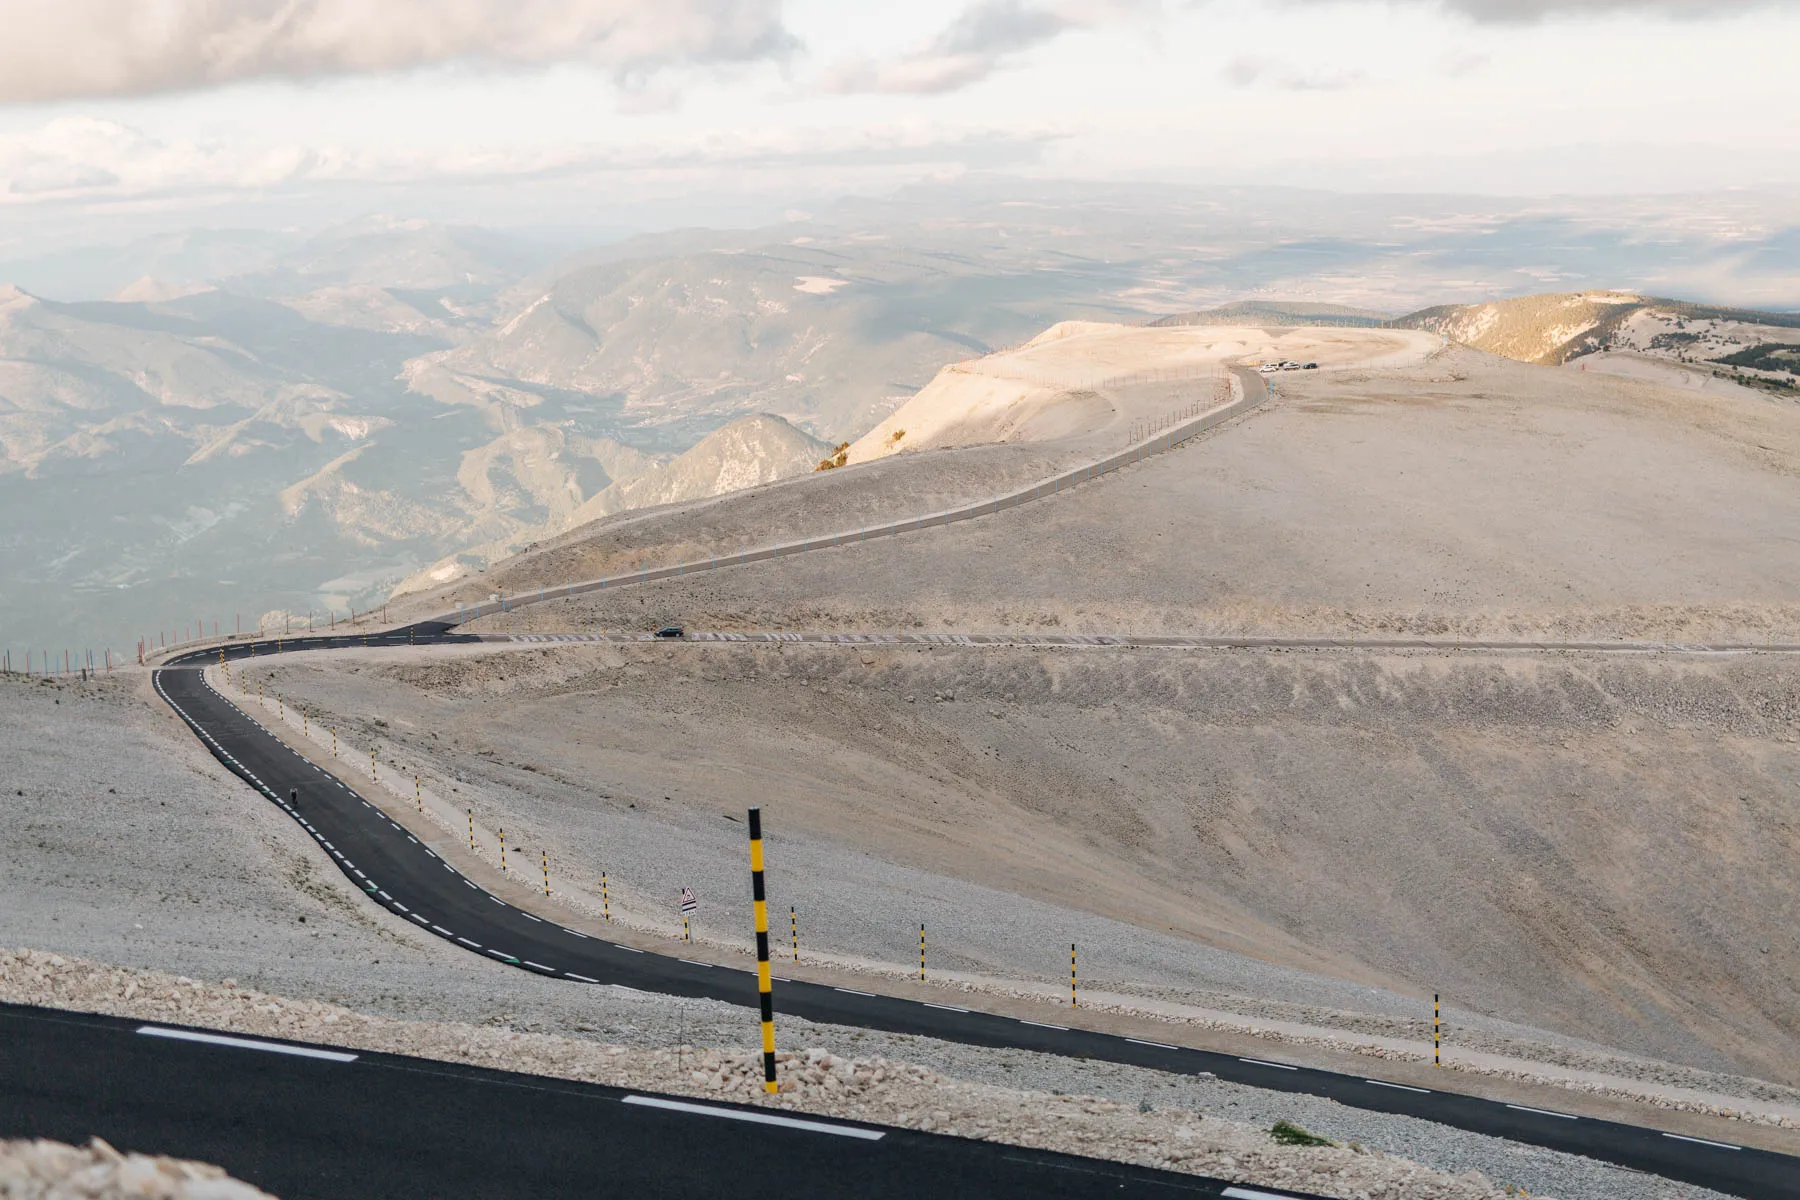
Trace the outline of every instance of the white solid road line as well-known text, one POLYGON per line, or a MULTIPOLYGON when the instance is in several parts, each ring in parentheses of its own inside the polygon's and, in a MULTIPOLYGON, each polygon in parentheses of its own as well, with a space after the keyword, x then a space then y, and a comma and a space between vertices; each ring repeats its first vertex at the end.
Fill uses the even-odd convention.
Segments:
POLYGON ((873 1141, 882 1139, 886 1132, 763 1113, 716 1107, 648 1096, 628 1095, 623 1099, 623 1103, 686 1113, 737 1120, 873 1141))
POLYGON ((565 972, 565 977, 592 984, 598 984, 598 980, 570 972, 565 972))
POLYGON ((955 1006, 935 1003, 931 1002, 921 1002, 927 1007, 964 1014, 968 1014, 971 1010, 955 1006))
POLYGON ((1246 1057, 1240 1057, 1239 1061, 1251 1064, 1293 1071, 1299 1069, 1294 1066, 1246 1057))
POLYGON ((1570 1120, 1578 1120, 1579 1118, 1573 1115, 1509 1103, 1505 1105, 1508 1109, 1570 1120))
POLYGON ((1667 1138, 1723 1149, 1736 1151, 1741 1150, 1741 1146, 1665 1132, 1661 1135, 1667 1138))
POLYGON ((1286 1200, 1275 1194, 1254 1189, 1235 1186, 1230 1186, 1221 1191, 1221 1196, 1233 1200, 1286 1200))
POLYGON ((1364 1082, 1372 1085, 1423 1094, 1430 1094, 1430 1089, 1398 1084, 1385 1081, 1370 1079, 1365 1079, 1364 1082))
POLYGON ((550 967, 528 960, 520 960, 527 966, 549 973, 554 974, 558 973, 556 968, 550 967))
POLYGON ((835 987, 834 990, 841 993, 865 997, 873 998, 875 994, 842 987, 835 987))
POLYGON ((346 1063, 355 1061, 358 1055, 349 1053, 178 1029, 148 1025, 144 1025, 135 1030, 139 1034, 178 1040, 293 1055, 346 1063))
POLYGON ((1126 1038, 1125 1040, 1135 1044, 1169 1050, 1178 1050, 1182 1048, 1174 1045, 1134 1038, 1126 1038))
POLYGON ((1069 1031, 1069 1027, 1062 1026, 1048 1023, 1019 1019, 1019 1023, 1027 1025, 1061 1031, 1069 1031))

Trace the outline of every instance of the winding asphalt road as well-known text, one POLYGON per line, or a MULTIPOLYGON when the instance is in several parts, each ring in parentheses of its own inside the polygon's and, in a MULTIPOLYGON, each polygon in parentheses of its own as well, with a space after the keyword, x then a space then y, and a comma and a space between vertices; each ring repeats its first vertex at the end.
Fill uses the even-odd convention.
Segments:
POLYGON ((411 1058, 0 1004, 0 1128, 10 1135, 78 1143, 98 1135, 117 1147, 211 1162, 286 1200, 351 1200, 455 1197, 548 1200, 620 1196, 723 1200, 862 1197, 872 1200, 916 1200, 921 1195, 1027 1200, 1112 1196, 1158 1200, 1282 1200, 1294 1193, 996 1144, 723 1103, 706 1102, 411 1058))
MULTIPOLYGON (((206 682, 198 667, 215 659, 220 647, 180 654, 154 671, 155 687, 225 765, 290 814, 373 902, 457 945, 523 970, 569 981, 756 1005, 755 977, 746 972, 632 949, 588 936, 513 907, 469 880, 338 779, 298 755, 206 682)), ((774 994, 777 1011, 811 1020, 933 1037, 949 1041, 1099 1059, 1173 1072, 1208 1072, 1232 1082, 1319 1096, 1369 1110, 1401 1114, 1568 1152, 1743 1196, 1800 1200, 1800 1159, 1732 1144, 1258 1059, 1244 1058, 822 985, 783 981, 774 994)), ((1119 454, 997 499, 923 517, 613 578, 539 589, 379 634, 298 638, 222 648, 228 659, 329 648, 470 643, 495 639, 453 632, 460 623, 525 604, 787 556, 971 519, 1042 499, 1175 446, 1261 402, 1267 396, 1261 377, 1241 369, 1242 399, 1190 417, 1119 454)), ((1044 637, 1021 641, 961 635, 775 635, 714 635, 714 640, 1232 647, 1242 646, 1581 650, 1800 651, 1800 646, 1675 647, 1649 643, 1482 643, 1392 639, 1353 642, 1325 639, 1044 637)))
MULTIPOLYGON (((512 906, 467 878, 342 781, 296 753, 208 683, 198 668, 220 652, 209 648, 154 670, 154 686, 223 764, 293 817, 370 900, 443 939, 522 970, 568 981, 756 1005, 757 988, 750 972, 632 949, 581 933, 512 906)), ((774 991, 777 1012, 816 1021, 931 1037, 954 1042, 1090 1058, 1180 1073, 1208 1072, 1231 1082, 1326 1097, 1358 1108, 1402 1114, 1589 1157, 1742 1196, 1800 1200, 1800 1159, 1749 1147, 1678 1136, 1661 1131, 1263 1060, 1239 1057, 817 984, 783 981, 774 991)), ((383 639, 388 645, 465 643, 480 640, 432 622, 383 639)), ((361 636, 284 640, 280 653, 365 645, 361 636)), ((227 659, 267 656, 274 645, 224 647, 227 659)))

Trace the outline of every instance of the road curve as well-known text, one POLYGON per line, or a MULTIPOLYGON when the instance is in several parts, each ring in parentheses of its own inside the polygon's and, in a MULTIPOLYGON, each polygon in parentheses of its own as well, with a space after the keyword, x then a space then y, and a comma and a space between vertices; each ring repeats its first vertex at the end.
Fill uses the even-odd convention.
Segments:
POLYGON ((1224 422, 1252 410, 1269 397, 1266 381, 1253 369, 1233 367, 1243 392, 1238 398, 1184 418, 1113 455, 1080 466, 1002 496, 933 513, 750 550, 594 580, 546 585, 510 596, 426 618, 426 623, 451 627, 528 604, 707 572, 951 524, 1052 498, 1072 488, 1174 448, 1224 422))
POLYGON ((930 1194, 1024 1200, 1109 1196, 1204 1200, 1310 1200, 1296 1193, 1004 1145, 728 1103, 669 1096, 413 1058, 36 1008, 0 1004, 0 1127, 7 1135, 82 1143, 97 1135, 118 1148, 209 1161, 247 1182, 290 1200, 462 1197, 588 1200, 597 1195, 737 1200, 792 1197, 910 1200, 930 1194))
MULTIPOLYGON (((345 783, 299 755, 208 684, 199 668, 222 652, 227 659, 270 656, 274 645, 215 647, 185 655, 153 672, 154 687, 222 763, 296 820, 369 900, 445 940, 518 969, 574 982, 714 999, 749 1007, 758 1003, 753 974, 625 947, 577 932, 510 905, 469 880, 345 783)), ((1514 1106, 1451 1092, 1402 1086, 1379 1080, 1033 1022, 972 1010, 801 982, 782 982, 774 995, 778 1012, 815 1021, 931 1037, 953 1042, 1097 1059, 1180 1073, 1208 1072, 1232 1082, 1319 1096, 1364 1109, 1407 1115, 1589 1157, 1742 1196, 1800 1200, 1800 1159, 1759 1149, 1682 1137, 1653 1129, 1514 1106)), ((388 645, 466 643, 481 639, 454 633, 443 623, 427 623, 379 640, 388 645)), ((277 653, 365 645, 363 636, 287 639, 277 653)))

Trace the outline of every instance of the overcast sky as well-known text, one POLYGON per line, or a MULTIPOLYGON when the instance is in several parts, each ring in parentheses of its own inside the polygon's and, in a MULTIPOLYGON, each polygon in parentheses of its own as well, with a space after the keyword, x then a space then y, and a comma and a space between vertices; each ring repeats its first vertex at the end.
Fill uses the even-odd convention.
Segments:
POLYGON ((88 0, 0 0, 0 245, 49 219, 221 213, 331 196, 334 203, 501 223, 605 221, 605 212, 706 201, 772 204, 984 168, 1070 178, 1281 183, 1439 191, 1684 190, 1800 181, 1800 94, 1793 51, 1800 46, 1800 0, 912 0, 88 0))

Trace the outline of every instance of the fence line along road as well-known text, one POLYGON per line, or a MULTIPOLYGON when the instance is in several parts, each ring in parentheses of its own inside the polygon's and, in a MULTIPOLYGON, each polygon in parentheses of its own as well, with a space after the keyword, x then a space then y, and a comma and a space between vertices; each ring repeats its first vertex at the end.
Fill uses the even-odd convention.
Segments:
POLYGON ((911 518, 715 557, 582 582, 528 589, 511 596, 436 615, 426 621, 450 628, 484 617, 547 600, 673 578, 836 547, 876 537, 893 536, 972 519, 1047 498, 1183 444, 1202 433, 1261 404, 1269 394, 1265 380, 1253 369, 1231 368, 1242 386, 1242 395, 1147 437, 1108 457, 1091 462, 995 498, 911 518))
MULTIPOLYGON (((1248 635, 1114 635, 863 632, 753 632, 687 631, 680 640, 690 643, 798 643, 863 646, 876 645, 991 646, 1022 648, 1066 648, 1111 647, 1151 649, 1447 650, 1562 653, 1800 654, 1800 643, 1605 641, 1565 641, 1387 637, 1291 637, 1248 635)), ((633 643, 659 640, 654 633, 501 633, 475 635, 480 641, 534 644, 587 643, 633 643)))

